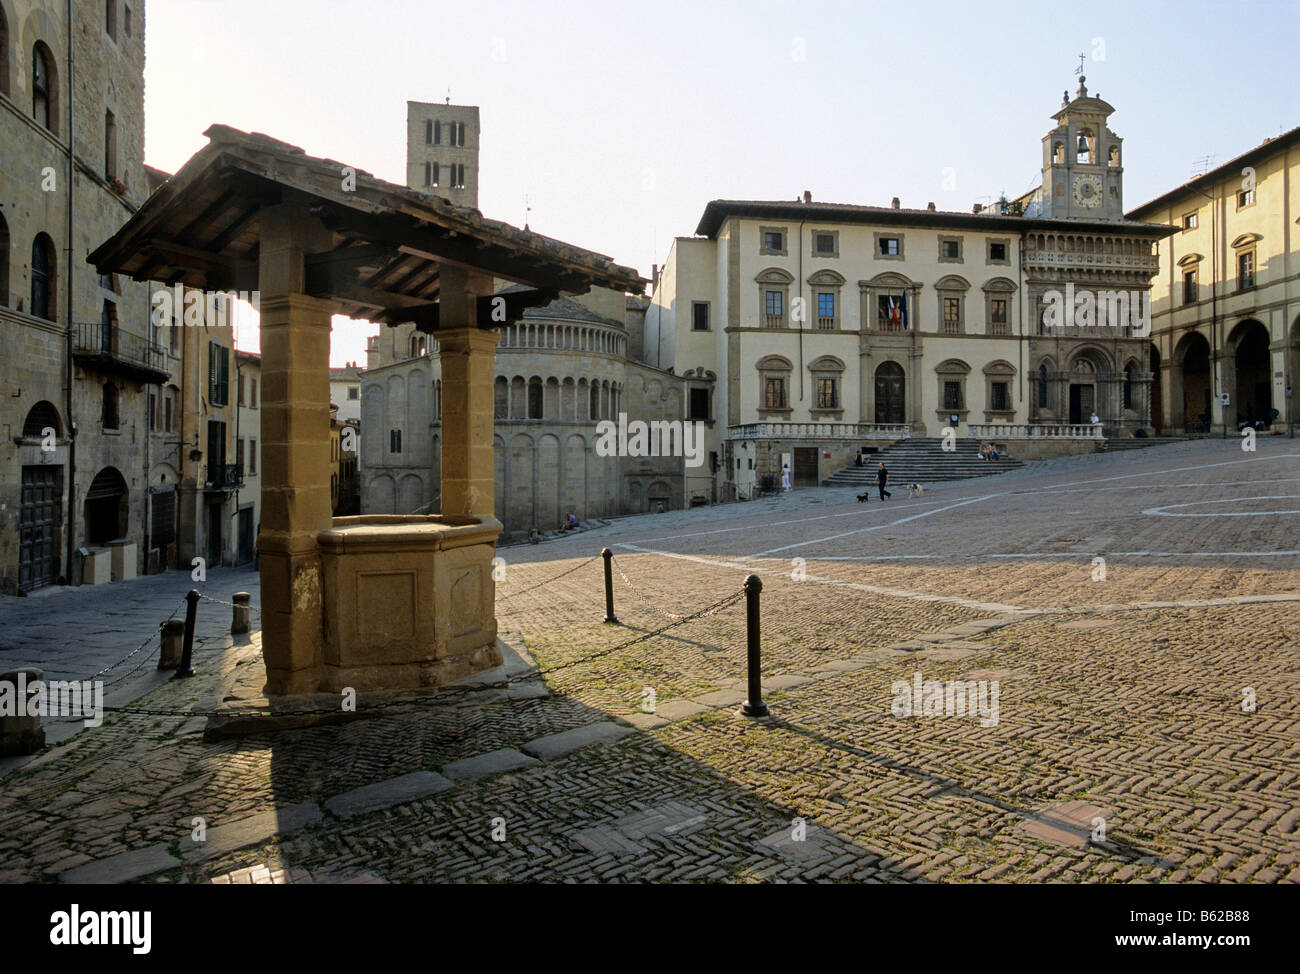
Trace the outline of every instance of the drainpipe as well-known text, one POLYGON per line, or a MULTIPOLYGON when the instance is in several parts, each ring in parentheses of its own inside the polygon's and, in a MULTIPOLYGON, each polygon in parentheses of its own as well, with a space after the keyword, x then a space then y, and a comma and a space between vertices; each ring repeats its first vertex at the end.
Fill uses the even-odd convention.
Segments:
MULTIPOLYGON (((142 574, 149 574, 148 568, 151 536, 150 465, 150 453, 153 412, 150 408, 149 384, 145 384, 144 404, 146 415, 144 426, 144 454, 143 535, 144 543, 141 563, 143 567, 142 574)), ((146 362, 151 354, 153 343, 152 318, 151 320, 152 307, 149 289, 146 284, 145 295, 146 315, 144 321, 144 331, 146 338, 146 362)), ((155 395, 154 401, 156 406, 159 396, 155 395)))
POLYGON ((66 542, 67 580, 69 585, 73 584, 76 523, 76 444, 77 432, 74 420, 73 403, 73 334, 74 330, 73 271, 73 223, 74 159, 73 147, 74 127, 73 103, 75 87, 73 56, 73 0, 67 0, 67 125, 67 256, 65 277, 67 320, 65 384, 65 412, 69 430, 67 503, 67 537, 66 542))
MULTIPOLYGON (((800 393, 799 399, 802 403, 805 399, 804 386, 804 360, 803 337, 803 320, 798 321, 799 374, 800 380, 800 393)), ((799 239, 798 243, 799 251, 798 267, 799 273, 797 284, 797 295, 802 301, 803 293, 803 231, 806 220, 801 220, 799 228, 799 239)), ((805 319, 809 313, 805 304, 803 316, 805 319)))

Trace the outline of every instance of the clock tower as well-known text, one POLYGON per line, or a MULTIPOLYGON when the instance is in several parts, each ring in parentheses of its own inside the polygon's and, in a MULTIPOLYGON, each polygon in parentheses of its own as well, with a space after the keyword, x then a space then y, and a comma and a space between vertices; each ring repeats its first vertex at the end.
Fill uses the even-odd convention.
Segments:
POLYGON ((1085 77, 1080 76, 1077 96, 1072 101, 1065 92, 1060 110, 1053 116, 1058 125, 1043 138, 1042 215, 1049 218, 1097 221, 1123 221, 1121 140, 1106 125, 1115 108, 1099 98, 1088 95, 1085 77))

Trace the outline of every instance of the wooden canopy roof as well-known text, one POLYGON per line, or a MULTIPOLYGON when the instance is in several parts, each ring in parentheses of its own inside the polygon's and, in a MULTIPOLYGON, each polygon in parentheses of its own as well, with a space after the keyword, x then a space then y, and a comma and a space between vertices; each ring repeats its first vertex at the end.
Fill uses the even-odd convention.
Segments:
POLYGON ((309 156, 303 150, 263 135, 214 124, 204 133, 211 141, 158 189, 118 232, 88 257, 101 273, 118 272, 137 280, 186 285, 210 291, 257 291, 261 210, 282 203, 300 203, 331 232, 333 248, 306 256, 306 294, 334 301, 340 313, 388 324, 415 321, 428 331, 437 327, 440 265, 458 265, 526 286, 506 294, 509 319, 562 295, 582 294, 597 286, 641 295, 647 282, 631 268, 617 265, 608 257, 487 218, 476 210, 380 180, 337 161, 309 156), (354 171, 355 189, 344 185, 354 171))

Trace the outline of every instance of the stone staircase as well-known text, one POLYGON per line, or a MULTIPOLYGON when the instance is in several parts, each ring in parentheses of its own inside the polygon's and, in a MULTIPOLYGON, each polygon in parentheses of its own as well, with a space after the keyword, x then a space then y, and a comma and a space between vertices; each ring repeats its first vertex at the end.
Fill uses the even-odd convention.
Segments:
POLYGON ((896 487, 911 483, 925 484, 1001 474, 1022 467, 1023 461, 1005 458, 995 461, 981 460, 978 456, 979 442, 968 438, 957 438, 954 452, 943 452, 940 438, 915 437, 900 441, 876 454, 864 454, 862 467, 851 465, 838 471, 824 483, 828 486, 874 486, 877 464, 884 462, 890 475, 890 483, 896 487))
POLYGON ((1163 444, 1187 441, 1201 437, 1185 436, 1149 436, 1145 438, 1136 438, 1129 436, 1110 438, 1106 440, 1106 452, 1112 452, 1141 449, 1163 444))

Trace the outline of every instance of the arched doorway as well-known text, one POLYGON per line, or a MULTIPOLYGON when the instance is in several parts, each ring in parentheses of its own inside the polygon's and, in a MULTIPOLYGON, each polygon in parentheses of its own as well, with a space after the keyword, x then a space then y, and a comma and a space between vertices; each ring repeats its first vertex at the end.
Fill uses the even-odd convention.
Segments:
POLYGON ((1075 425, 1088 424, 1094 412, 1102 413, 1098 392, 1098 373, 1108 366, 1099 353, 1094 350, 1079 352, 1070 365, 1069 370, 1068 411, 1068 423, 1075 425))
POLYGON ((106 467, 97 474, 91 484, 84 505, 85 527, 87 540, 90 545, 101 545, 126 535, 128 517, 128 492, 126 483, 118 470, 112 467, 106 467))
MULTIPOLYGON (((54 583, 58 572, 62 518, 61 505, 63 469, 62 463, 23 463, 19 513, 19 567, 18 590, 26 592, 54 583)), ((30 444, 53 445, 62 434, 62 422, 57 410, 50 402, 42 400, 34 405, 26 416, 22 432, 23 440, 30 444)))
POLYGON ((905 376, 902 367, 898 363, 886 361, 877 367, 875 374, 875 422, 883 424, 901 424, 906 422, 905 413, 905 376))
POLYGON ((1164 427, 1163 410, 1163 392, 1161 370, 1161 359, 1158 347, 1152 342, 1149 346, 1150 370, 1152 377, 1150 388, 1150 422, 1154 435, 1160 435, 1164 427))
POLYGON ((1261 420, 1271 424, 1272 396, 1270 341, 1268 330, 1261 322, 1252 319, 1240 323, 1229 336, 1229 344, 1234 350, 1235 386, 1232 390, 1235 397, 1228 410, 1228 418, 1235 419, 1235 423, 1254 423, 1261 420))
POLYGON ((1210 347, 1206 338, 1197 331, 1186 335, 1181 339, 1174 351, 1174 366, 1171 377, 1175 380, 1172 397, 1172 408, 1184 431, 1190 433, 1208 433, 1211 416, 1211 382, 1210 347))

